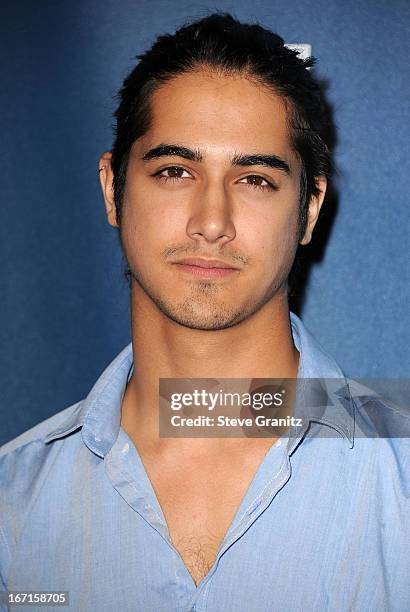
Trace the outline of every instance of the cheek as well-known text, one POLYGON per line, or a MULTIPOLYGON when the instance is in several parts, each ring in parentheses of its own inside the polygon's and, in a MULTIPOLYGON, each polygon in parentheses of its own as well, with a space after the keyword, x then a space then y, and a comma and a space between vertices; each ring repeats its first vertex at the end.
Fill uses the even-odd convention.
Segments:
POLYGON ((124 194, 124 199, 122 219, 122 232, 123 242, 127 255, 139 254, 143 252, 146 256, 150 251, 154 256, 159 254, 161 248, 173 243, 180 243, 186 223, 186 208, 172 201, 168 194, 156 194, 154 199, 152 190, 143 185, 127 188, 124 194))
POLYGON ((254 258, 267 269, 271 269, 293 257, 297 247, 298 210, 295 204, 288 206, 283 202, 278 204, 277 210, 269 210, 265 213, 261 212, 256 216, 251 217, 247 219, 246 228, 243 234, 246 238, 245 249, 254 254, 254 258))

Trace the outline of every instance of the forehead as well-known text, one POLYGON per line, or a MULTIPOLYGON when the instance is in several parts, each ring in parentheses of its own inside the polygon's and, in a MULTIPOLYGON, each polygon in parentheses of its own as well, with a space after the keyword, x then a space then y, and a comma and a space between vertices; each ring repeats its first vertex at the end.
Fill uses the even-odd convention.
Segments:
POLYGON ((152 119, 149 131, 144 138, 152 144, 159 142, 182 142, 206 149, 253 152, 265 150, 295 159, 291 146, 287 121, 287 110, 283 99, 269 88, 243 76, 235 75, 222 75, 203 70, 196 70, 173 78, 156 90, 151 99, 151 111, 152 119))

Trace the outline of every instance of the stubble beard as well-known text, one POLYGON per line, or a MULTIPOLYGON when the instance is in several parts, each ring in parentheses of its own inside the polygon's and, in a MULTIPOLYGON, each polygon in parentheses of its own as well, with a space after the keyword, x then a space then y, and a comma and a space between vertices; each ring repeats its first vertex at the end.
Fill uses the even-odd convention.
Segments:
POLYGON ((250 298, 245 302, 237 306, 232 306, 220 301, 216 301, 214 296, 221 291, 221 287, 211 282, 203 280, 190 283, 190 295, 176 301, 161 297, 141 276, 138 272, 129 268, 132 283, 136 283, 138 286, 167 318, 180 325, 191 329, 207 331, 214 331, 223 330, 237 325, 257 313, 262 307, 279 293, 281 288, 285 288, 287 276, 274 279, 263 295, 257 298, 250 298))

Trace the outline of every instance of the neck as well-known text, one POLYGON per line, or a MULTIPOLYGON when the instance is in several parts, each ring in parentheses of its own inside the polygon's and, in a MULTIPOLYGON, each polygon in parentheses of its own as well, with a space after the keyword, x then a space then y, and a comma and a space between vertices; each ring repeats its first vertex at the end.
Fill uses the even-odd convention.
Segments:
MULTIPOLYGON (((158 431, 158 378, 297 378, 299 354, 294 346, 291 331, 287 296, 283 294, 275 296, 254 314, 242 322, 227 329, 214 331, 190 329, 171 320, 163 314, 139 286, 133 281, 131 293, 131 312, 134 371, 124 394, 121 415, 121 425, 134 441, 140 440, 147 444, 160 443, 158 431)), ((171 438, 161 440, 162 445, 176 442, 171 438)), ((199 443, 198 439, 186 439, 186 443, 199 443)), ((216 446, 221 440, 215 439, 216 446)))

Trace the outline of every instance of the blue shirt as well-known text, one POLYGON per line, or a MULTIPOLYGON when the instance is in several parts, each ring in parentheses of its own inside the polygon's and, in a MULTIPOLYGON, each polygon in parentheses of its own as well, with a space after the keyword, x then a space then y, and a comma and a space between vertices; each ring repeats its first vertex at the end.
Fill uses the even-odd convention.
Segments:
MULTIPOLYGON (((69 591, 69 609, 84 612, 169 612, 208 611, 212 612, 391 611, 404 612, 410 610, 410 518, 409 437, 373 438, 359 435, 358 398, 348 393, 323 414, 313 415, 311 425, 332 435, 307 435, 306 430, 272 445, 259 467, 222 542, 213 566, 197 587, 171 541, 164 516, 135 445, 120 426, 121 400, 134 363, 131 343, 109 365, 85 399, 47 419, 0 448, 0 590, 69 591)), ((312 337, 298 317, 291 313, 291 325, 294 342, 300 353, 298 378, 343 378, 343 373, 312 337)), ((408 414, 396 414, 408 428, 408 414)), ((24 609, 38 610, 34 604, 24 609)))

